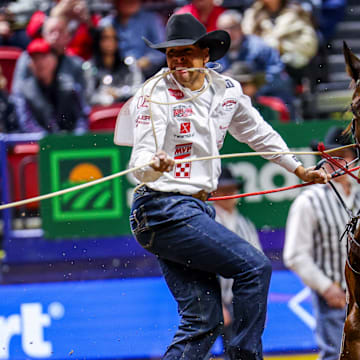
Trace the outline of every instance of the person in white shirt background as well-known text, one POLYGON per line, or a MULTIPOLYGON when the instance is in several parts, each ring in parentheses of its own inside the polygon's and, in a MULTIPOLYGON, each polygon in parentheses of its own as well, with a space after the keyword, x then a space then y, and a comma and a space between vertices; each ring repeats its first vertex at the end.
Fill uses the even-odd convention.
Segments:
MULTIPOLYGON (((239 203, 239 199, 225 199, 214 201, 213 205, 216 212, 216 216, 215 220, 261 251, 262 251, 258 233, 253 223, 239 212, 237 205, 239 203)), ((226 279, 227 278, 220 277, 224 323, 223 340, 224 350, 226 355, 228 345, 232 338, 232 322, 234 317, 232 304, 233 298, 232 288, 234 280, 230 278, 226 279)), ((222 170, 218 182, 218 187, 214 195, 215 197, 231 196, 243 192, 243 181, 234 177, 229 166, 222 166, 222 170)))
MULTIPOLYGON (((313 308, 316 321, 315 335, 319 350, 319 360, 338 360, 339 356, 346 310, 345 280, 346 244, 346 237, 339 242, 349 220, 349 216, 329 184, 324 185, 316 184, 305 190, 296 198, 291 207, 288 215, 283 256, 285 265, 295 272, 312 291, 313 308)), ((333 178, 332 182, 344 201, 347 207, 356 213, 360 207, 360 189, 355 180, 347 175, 333 178)), ((331 127, 325 137, 324 142, 326 149, 334 148, 351 143, 350 138, 343 134, 343 129, 339 127, 331 127)), ((354 149, 344 149, 332 153, 331 155, 340 157, 348 162, 352 161, 356 156, 354 149)), ((337 169, 326 165, 329 173, 337 169)))
MULTIPOLYGON (((131 102, 129 111, 134 123, 133 144, 130 167, 139 166, 154 162, 133 173, 141 184, 135 190, 130 217, 131 230, 139 243, 157 257, 167 284, 178 305, 180 324, 163 359, 204 359, 218 335, 222 330, 223 320, 220 288, 217 275, 233 279, 234 333, 228 352, 231 359, 263 359, 261 339, 266 315, 268 287, 271 275, 271 263, 261 252, 216 221, 214 208, 205 202, 209 193, 215 190, 221 170, 220 159, 176 164, 174 159, 192 159, 204 156, 218 156, 227 130, 240 142, 244 142, 257 151, 288 151, 286 144, 281 138, 251 105, 250 99, 242 93, 241 86, 237 81, 205 68, 206 62, 215 61, 224 56, 229 47, 230 37, 225 31, 219 30, 207 33, 205 27, 190 14, 175 14, 169 18, 166 28, 166 41, 156 45, 144 39, 150 47, 166 53, 168 69, 163 69, 140 89, 131 102)), ((322 170, 305 169, 292 155, 279 154, 267 157, 295 174, 304 181, 327 182, 330 177, 322 170)))

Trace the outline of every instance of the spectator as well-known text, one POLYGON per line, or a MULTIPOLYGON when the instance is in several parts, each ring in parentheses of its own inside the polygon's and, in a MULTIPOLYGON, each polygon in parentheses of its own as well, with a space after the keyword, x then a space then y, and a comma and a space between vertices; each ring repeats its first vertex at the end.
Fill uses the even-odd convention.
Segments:
MULTIPOLYGON (((65 50, 71 38, 68 28, 68 23, 63 17, 48 17, 46 20, 42 28, 42 35, 59 57, 59 63, 57 71, 57 75, 60 77, 64 76, 72 79, 75 85, 80 86, 81 91, 85 91, 85 82, 82 67, 82 62, 80 58, 73 56, 69 56, 65 55, 65 50)), ((32 75, 29 67, 30 59, 28 52, 23 52, 16 63, 12 86, 12 93, 16 93, 24 88, 24 80, 32 75)))
MULTIPOLYGON (((320 354, 319 360, 338 360, 346 311, 345 310, 346 301, 345 290, 346 286, 344 273, 346 257, 346 241, 339 241, 344 231, 348 218, 348 214, 330 186, 326 185, 313 185, 298 196, 290 208, 286 226, 286 236, 283 256, 285 265, 299 275, 305 285, 311 288, 313 297, 313 302, 316 324, 315 332, 320 354)), ((360 189, 347 175, 332 179, 333 184, 347 206, 356 213, 360 207, 360 189)), ((326 148, 334 148, 351 143, 350 139, 342 134, 343 128, 333 127, 328 132, 324 141, 326 148)), ((355 153, 353 149, 344 149, 332 153, 332 156, 338 156, 349 162, 355 158, 355 153)), ((331 172, 337 169, 326 166, 327 171, 331 172)))
POLYGON ((175 12, 178 14, 190 13, 202 23, 206 28, 207 32, 217 30, 217 22, 218 18, 225 10, 223 7, 215 5, 213 0, 194 0, 189 4, 184 6, 175 12))
POLYGON ((4 132, 8 133, 10 132, 14 132, 18 130, 18 123, 16 114, 15 107, 10 97, 9 97, 6 89, 7 81, 4 75, 3 76, 1 65, 0 68, 0 132, 4 132))
POLYGON ((304 10, 299 4, 290 0, 256 0, 252 6, 245 11, 242 25, 242 29, 245 34, 253 34, 262 37, 266 43, 279 51, 281 56, 281 60, 287 65, 289 71, 293 70, 293 72, 298 73, 300 68, 304 68, 317 53, 318 45, 318 39, 309 13, 304 10))
POLYGON ((147 47, 142 38, 144 37, 148 39, 152 42, 159 42, 163 41, 165 32, 163 21, 156 13, 149 12, 142 10, 142 0, 114 0, 114 4, 116 8, 116 15, 110 15, 104 18, 100 22, 100 26, 112 25, 116 30, 118 37, 119 48, 123 57, 131 56, 135 58, 138 66, 143 72, 146 78, 152 75, 165 63, 165 57, 162 53, 147 47))
POLYGON ((73 79, 69 76, 58 76, 57 69, 59 65, 59 56, 43 38, 32 40, 27 49, 30 59, 30 63, 31 75, 24 80, 23 87, 14 94, 15 105, 19 120, 20 130, 23 132, 33 132, 56 133, 61 131, 72 132, 79 134, 84 133, 87 129, 87 111, 80 95, 79 90, 73 79))
POLYGON ((71 40, 67 46, 67 55, 76 55, 86 60, 90 59, 92 52, 93 41, 91 33, 100 20, 98 16, 90 14, 87 4, 85 0, 60 0, 56 6, 50 11, 50 16, 63 17, 69 22, 69 26, 72 36, 71 40))
POLYGON ((3 6, 0 9, 0 46, 13 46, 25 49, 29 42, 29 39, 26 33, 24 28, 20 27, 17 27, 15 20, 14 14, 11 13, 7 7, 3 6))
MULTIPOLYGON (((253 223, 239 212, 236 206, 239 200, 235 199, 228 200, 218 200, 213 203, 216 213, 216 221, 235 233, 240 237, 247 241, 260 251, 262 251, 257 231, 253 223)), ((232 330, 233 308, 232 304, 233 298, 232 285, 233 287, 233 279, 227 279, 220 276, 224 323, 223 340, 225 355, 227 352, 228 343, 233 338, 232 330)), ((223 167, 219 180, 218 187, 215 193, 216 196, 230 196, 236 194, 243 189, 243 183, 235 178, 228 167, 223 167)))
POLYGON ((244 94, 250 97, 253 107, 255 107, 266 121, 270 122, 277 122, 280 120, 279 113, 268 106, 262 104, 257 100, 258 96, 258 91, 263 85, 266 82, 264 73, 256 72, 252 72, 246 63, 234 62, 229 70, 225 74, 231 77, 240 82, 244 94))
POLYGON ((245 35, 242 30, 241 23, 242 17, 240 13, 234 10, 228 10, 220 15, 217 23, 219 28, 228 32, 231 38, 231 43, 229 53, 219 61, 225 71, 232 63, 240 61, 244 62, 249 66, 251 71, 258 73, 260 72, 265 73, 266 81, 258 91, 257 95, 262 95, 278 97, 284 101, 291 112, 294 113, 293 105, 294 97, 294 86, 291 79, 287 73, 284 65, 280 58, 278 50, 273 48, 268 45, 259 37, 255 35, 245 35))
POLYGON ((141 71, 137 67, 134 57, 128 57, 123 59, 117 46, 118 42, 116 31, 111 25, 104 27, 99 27, 94 34, 94 47, 93 56, 91 60, 83 64, 87 82, 87 93, 90 104, 108 105, 117 102, 124 101, 133 95, 142 83, 143 79, 141 71))
POLYGON ((301 4, 303 8, 312 13, 315 23, 316 23, 320 39, 321 46, 326 46, 332 39, 335 33, 337 24, 343 19, 346 10, 347 0, 301 0, 301 4))
POLYGON ((26 31, 26 26, 28 23, 31 16, 36 10, 47 11, 53 6, 53 0, 18 0, 14 1, 1 1, 5 5, 0 8, 0 46, 16 46, 25 49, 31 40, 26 31))

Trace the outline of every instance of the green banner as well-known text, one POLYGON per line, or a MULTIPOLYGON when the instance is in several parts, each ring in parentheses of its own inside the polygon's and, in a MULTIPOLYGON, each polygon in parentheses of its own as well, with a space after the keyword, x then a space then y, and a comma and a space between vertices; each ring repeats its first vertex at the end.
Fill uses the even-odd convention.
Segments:
MULTIPOLYGON (((41 212, 45 237, 50 239, 59 238, 115 236, 130 234, 128 218, 133 189, 137 183, 132 174, 47 200, 41 202, 41 212)), ((40 143, 40 192, 45 194, 73 186, 121 171, 127 168, 132 148, 115 146, 113 142, 113 134, 90 134, 82 136, 54 135, 44 138, 40 143)), ((222 162, 230 166, 235 176, 244 179, 244 192, 253 192, 298 184, 298 178, 276 164, 257 156, 227 159, 222 162)), ((239 202, 240 210, 255 223, 258 229, 265 228, 275 229, 284 227, 291 202, 301 190, 297 189, 271 194, 244 198, 239 202)), ((337 125, 343 126, 348 124, 340 121, 313 121, 300 124, 279 124, 274 127, 282 136, 291 149, 295 151, 310 151, 309 143, 313 140, 323 140, 324 135, 330 126, 337 125)), ((228 135, 221 153, 239 153, 252 151, 247 145, 238 143, 235 139, 228 135)), ((298 157, 306 167, 314 165, 317 160, 315 156, 304 155, 298 157)))
MULTIPOLYGON (((130 230, 128 222, 128 210, 126 196, 126 190, 130 185, 125 178, 118 178, 83 189, 52 198, 41 203, 41 212, 45 237, 49 238, 70 237, 90 237, 128 234, 130 230)), ((112 134, 93 134, 81 136, 49 136, 40 141, 40 185, 41 193, 49 193, 68 188, 118 172, 126 168, 131 149, 114 146, 112 134)))
MULTIPOLYGON (((222 162, 229 165, 234 175, 244 180, 244 192, 248 193, 273 189, 280 187, 296 185, 302 182, 295 175, 290 173, 278 165, 259 157, 244 157, 233 159, 226 159, 222 162)), ((252 220, 258 229, 276 229, 285 227, 288 211, 292 202, 303 189, 294 189, 286 191, 264 195, 242 198, 239 202, 238 206, 240 211, 252 220)), ((311 121, 300 124, 279 124, 274 127, 281 135, 292 151, 312 151, 309 144, 313 141, 322 141, 328 129, 332 126, 347 126, 349 122, 336 120, 311 121)), ((246 145, 240 144, 228 134, 224 146, 221 153, 229 153, 248 152, 252 150, 246 145)), ((306 168, 314 165, 320 159, 312 155, 297 156, 306 168)))

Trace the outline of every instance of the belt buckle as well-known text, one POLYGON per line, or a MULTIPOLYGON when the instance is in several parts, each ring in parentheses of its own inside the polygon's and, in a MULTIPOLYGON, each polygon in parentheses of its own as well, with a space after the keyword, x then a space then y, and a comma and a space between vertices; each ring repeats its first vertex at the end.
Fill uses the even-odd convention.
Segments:
POLYGON ((192 194, 193 197, 204 202, 208 199, 209 195, 205 190, 202 190, 195 194, 192 194))

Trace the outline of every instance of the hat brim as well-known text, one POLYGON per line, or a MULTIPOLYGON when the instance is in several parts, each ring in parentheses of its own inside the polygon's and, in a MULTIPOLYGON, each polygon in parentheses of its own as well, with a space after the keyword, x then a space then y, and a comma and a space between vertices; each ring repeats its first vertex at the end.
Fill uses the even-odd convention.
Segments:
POLYGON ((167 48, 172 47, 184 46, 198 44, 202 47, 209 47, 209 53, 210 61, 215 61, 223 57, 226 53, 229 48, 230 44, 230 38, 229 34, 225 31, 221 30, 215 30, 204 35, 197 39, 176 39, 163 42, 158 44, 154 44, 146 38, 142 36, 142 38, 149 47, 160 51, 165 53, 167 48))

